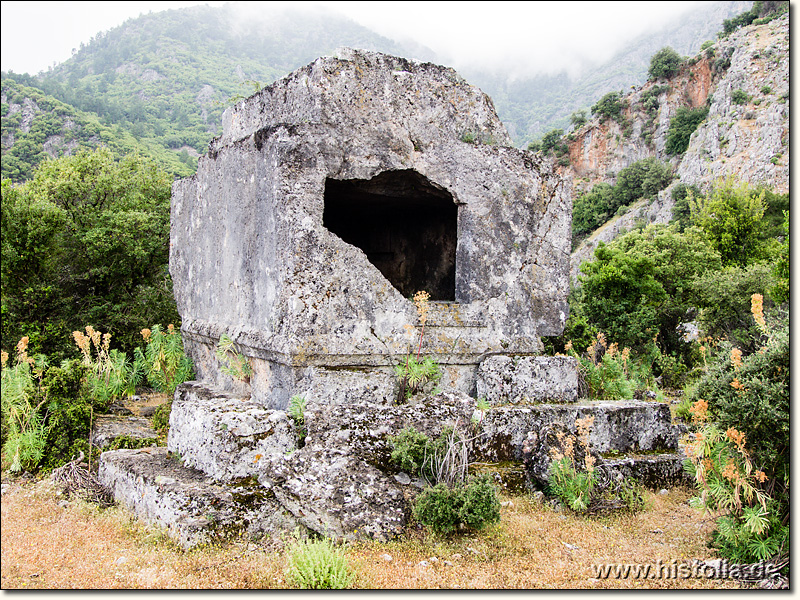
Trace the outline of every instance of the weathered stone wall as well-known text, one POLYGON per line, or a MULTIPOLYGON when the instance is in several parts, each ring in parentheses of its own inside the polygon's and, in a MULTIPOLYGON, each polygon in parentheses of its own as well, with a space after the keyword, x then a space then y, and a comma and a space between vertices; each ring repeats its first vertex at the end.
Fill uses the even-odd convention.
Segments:
MULTIPOLYGON (((482 357, 495 353, 537 353, 541 348, 540 335, 558 335, 566 319, 571 211, 570 184, 554 173, 551 164, 513 147, 487 96, 465 82, 451 69, 369 52, 344 50, 336 57, 320 58, 225 112, 223 135, 212 143, 195 176, 173 185, 170 269, 187 349, 194 359, 200 379, 231 388, 231 381, 220 375, 212 352, 221 334, 227 332, 253 362, 252 399, 282 409, 312 367, 391 367, 417 344, 419 322, 414 304, 396 289, 361 249, 344 241, 324 226, 326 181, 368 181, 383 173, 410 173, 433 189, 448 193, 457 207, 454 302, 432 303, 421 351, 452 367, 451 380, 465 391, 473 391, 475 367, 482 357)), ((425 219, 424 204, 409 205, 425 219)))

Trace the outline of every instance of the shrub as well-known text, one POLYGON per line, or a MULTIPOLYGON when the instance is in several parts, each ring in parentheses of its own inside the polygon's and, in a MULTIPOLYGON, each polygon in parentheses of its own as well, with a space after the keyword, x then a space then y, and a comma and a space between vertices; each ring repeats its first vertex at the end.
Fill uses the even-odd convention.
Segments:
MULTIPOLYGON (((717 517, 717 529, 714 535, 714 542, 723 557, 746 563, 765 560, 788 550, 788 526, 783 525, 780 514, 785 510, 763 490, 763 485, 769 478, 764 472, 756 468, 746 447, 746 435, 732 426, 724 430, 715 424, 706 424, 696 435, 695 440, 687 446, 686 470, 692 476, 701 495, 691 501, 692 506, 710 513, 721 511, 722 515, 717 517)), ((706 406, 700 400, 695 407, 694 414, 697 421, 704 421, 707 417, 706 406)))
POLYGON ((332 542, 328 538, 316 541, 308 540, 295 542, 289 549, 289 559, 290 563, 287 572, 287 580, 293 585, 302 589, 345 589, 352 585, 354 577, 350 570, 348 562, 343 552, 333 546, 332 542))
POLYGON ((86 384, 87 367, 77 360, 63 362, 60 367, 49 367, 42 381, 42 394, 47 400, 47 418, 48 430, 46 451, 40 466, 47 471, 76 458, 82 451, 88 459, 100 452, 96 449, 90 453, 89 438, 96 407, 101 407, 93 402, 86 384))
POLYGON ((496 488, 488 474, 471 478, 465 485, 449 487, 442 482, 425 489, 418 497, 414 504, 413 513, 415 519, 439 534, 446 534, 458 529, 461 524, 473 530, 478 530, 500 521, 500 505, 496 495, 496 488))
POLYGON ((651 57, 650 65, 648 71, 648 79, 653 80, 661 78, 670 78, 679 71, 683 63, 683 59, 675 50, 670 47, 664 47, 651 57))
POLYGON ((767 343, 751 354, 742 356, 741 351, 727 342, 719 345, 715 358, 698 384, 692 398, 705 401, 720 427, 727 429, 733 427, 745 434, 751 458, 771 479, 780 481, 788 474, 790 441, 789 424, 789 392, 790 362, 788 321, 778 322, 770 333, 767 343))
POLYGON ((619 121, 622 115, 622 112, 626 105, 626 101, 622 97, 621 92, 609 92, 600 99, 596 104, 591 107, 592 114, 598 117, 601 123, 609 119, 619 121))
POLYGON ((731 94, 731 103, 738 105, 743 105, 748 103, 752 99, 747 93, 740 89, 736 89, 731 94))
POLYGON ((709 107, 700 107, 692 109, 681 107, 677 109, 675 116, 671 119, 667 134, 665 149, 666 153, 672 155, 682 154, 687 150, 691 136, 705 119, 709 111, 709 107))
POLYGON ((402 429, 397 436, 389 436, 388 440, 392 448, 391 455, 391 461, 395 464, 403 471, 414 474, 421 474, 427 453, 431 451, 431 443, 429 437, 412 427, 402 429))
POLYGON ((389 442, 392 447, 391 460, 402 469, 421 476, 431 485, 442 483, 450 487, 462 484, 466 481, 468 466, 468 442, 455 427, 445 426, 436 440, 432 440, 412 427, 405 428, 396 436, 389 436, 389 442))
POLYGON ((94 408, 86 383, 88 368, 79 361, 66 361, 59 367, 46 367, 46 360, 42 355, 32 359, 26 355, 26 340, 24 337, 17 346, 16 366, 7 366, 7 356, 3 353, 2 384, 2 435, 3 451, 10 464, 9 468, 13 471, 55 468, 75 458, 80 452, 89 457, 89 437, 94 408))

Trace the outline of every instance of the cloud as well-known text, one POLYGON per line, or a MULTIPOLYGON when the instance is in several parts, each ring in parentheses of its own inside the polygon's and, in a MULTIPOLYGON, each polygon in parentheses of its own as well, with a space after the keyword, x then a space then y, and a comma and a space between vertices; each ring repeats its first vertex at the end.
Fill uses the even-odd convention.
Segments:
MULTIPOLYGON (((241 2, 236 8, 249 19, 257 20, 288 6, 311 10, 320 5, 349 17, 358 23, 399 42, 412 41, 435 50, 441 62, 462 70, 496 71, 511 77, 568 72, 572 75, 608 60, 628 42, 646 32, 655 30, 704 2, 396 2, 319 1, 315 2, 241 2)), ((127 19, 145 13, 202 4, 218 6, 224 2, 144 2, 2 2, 2 69, 35 73, 70 57, 72 48, 77 48, 99 32, 120 25, 127 19)))

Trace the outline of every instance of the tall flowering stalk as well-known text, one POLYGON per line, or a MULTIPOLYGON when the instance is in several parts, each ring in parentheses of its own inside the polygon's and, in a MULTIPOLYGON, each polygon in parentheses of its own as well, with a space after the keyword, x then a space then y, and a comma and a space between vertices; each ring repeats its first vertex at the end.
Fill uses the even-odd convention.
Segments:
POLYGON ((427 321, 427 315, 429 308, 429 303, 430 295, 425 291, 419 291, 414 295, 413 300, 417 310, 421 324, 421 328, 416 358, 418 362, 421 350, 421 346, 424 333, 425 325, 427 321))
MULTIPOLYGON (((416 307, 421 326, 416 355, 414 356, 409 352, 404 366, 399 365, 395 366, 395 372, 400 384, 400 391, 398 397, 398 403, 410 397, 416 392, 421 390, 427 382, 437 382, 441 377, 441 372, 438 365, 432 358, 428 357, 420 362, 421 347, 428 315, 430 294, 425 291, 419 291, 413 297, 413 301, 416 307)), ((413 327, 409 326, 406 328, 410 331, 413 327)))

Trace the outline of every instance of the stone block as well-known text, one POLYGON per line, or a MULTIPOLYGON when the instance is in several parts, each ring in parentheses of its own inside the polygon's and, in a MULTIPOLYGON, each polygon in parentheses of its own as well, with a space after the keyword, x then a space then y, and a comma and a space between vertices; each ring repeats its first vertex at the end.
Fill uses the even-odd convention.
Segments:
POLYGON ((246 535, 256 539, 294 530, 299 523, 276 502, 274 494, 257 483, 246 485, 215 483, 202 472, 183 466, 165 447, 136 450, 119 450, 106 452, 101 455, 98 475, 101 482, 112 491, 116 500, 124 504, 144 521, 165 529, 169 536, 186 549, 201 544, 246 535))
POLYGON ((539 356, 515 357, 504 355, 490 356, 481 362, 478 368, 476 385, 478 398, 485 398, 490 405, 550 403, 574 403, 578 398, 577 359, 566 356, 539 356))
POLYGON ((193 382, 188 382, 178 387, 172 405, 168 446, 170 451, 180 455, 185 465, 199 469, 215 480, 224 481, 255 476, 260 472, 261 463, 275 453, 282 454, 295 450, 297 440, 293 422, 284 411, 265 409, 258 403, 193 382))
POLYGON ((113 444, 115 440, 125 437, 144 443, 151 443, 157 445, 159 437, 158 433, 152 428, 150 420, 144 417, 119 415, 101 415, 96 417, 93 427, 92 443, 102 450, 113 444))
POLYGON ((559 335, 566 321, 572 191, 550 161, 513 147, 490 99, 451 69, 372 52, 343 49, 285 77, 224 112, 222 136, 212 142, 195 175, 173 184, 169 264, 186 348, 195 363, 199 380, 231 390, 234 384, 220 372, 212 350, 223 333, 230 335, 254 366, 248 392, 257 403, 282 410, 297 392, 306 368, 391 368, 417 347, 421 324, 411 296, 421 289, 432 294, 421 352, 449 368, 461 391, 470 393, 476 367, 485 355, 500 352, 534 354, 541 350, 540 335, 559 335))
POLYGON ((492 462, 517 461, 523 460, 522 449, 529 432, 536 432, 554 424, 559 424, 575 433, 575 419, 594 416, 594 423, 590 436, 590 448, 597 453, 617 452, 623 453, 640 451, 677 450, 679 430, 672 424, 668 405, 656 402, 634 401, 623 401, 581 402, 574 404, 547 404, 527 406, 502 406, 487 410, 482 420, 480 432, 474 443, 475 459, 492 462))

